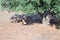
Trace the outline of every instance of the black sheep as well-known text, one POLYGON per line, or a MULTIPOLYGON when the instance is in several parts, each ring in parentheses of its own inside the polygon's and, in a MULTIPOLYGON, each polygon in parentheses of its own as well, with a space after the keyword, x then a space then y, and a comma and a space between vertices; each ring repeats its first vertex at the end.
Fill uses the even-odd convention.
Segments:
POLYGON ((42 16, 39 15, 41 14, 36 13, 38 14, 28 16, 24 16, 23 19, 23 24, 28 24, 37 23, 41 23, 42 25, 42 16))
POLYGON ((56 25, 56 28, 59 29, 60 27, 60 18, 54 18, 49 20, 51 21, 49 22, 51 26, 56 25))

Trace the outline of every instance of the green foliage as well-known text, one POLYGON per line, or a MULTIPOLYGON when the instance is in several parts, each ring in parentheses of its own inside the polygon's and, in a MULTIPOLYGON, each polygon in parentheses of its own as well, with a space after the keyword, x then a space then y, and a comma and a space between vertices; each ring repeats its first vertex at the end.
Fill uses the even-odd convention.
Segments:
POLYGON ((43 13, 45 11, 43 10, 50 9, 55 10, 56 14, 60 16, 60 0, 0 0, 0 9, 4 8, 7 9, 14 11, 18 11, 21 10, 27 13, 32 14, 36 13, 38 11, 43 13))

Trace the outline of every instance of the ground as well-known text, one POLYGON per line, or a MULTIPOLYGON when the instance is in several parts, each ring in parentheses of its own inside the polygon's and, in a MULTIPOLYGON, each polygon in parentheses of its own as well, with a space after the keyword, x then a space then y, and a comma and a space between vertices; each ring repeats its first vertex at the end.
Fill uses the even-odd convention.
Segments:
POLYGON ((31 25, 23 25, 20 23, 10 23, 10 18, 14 13, 15 15, 15 12, 11 12, 9 13, 5 11, 0 11, 0 40, 60 40, 60 30, 55 29, 55 27, 52 27, 48 25, 40 24, 35 23, 31 25))

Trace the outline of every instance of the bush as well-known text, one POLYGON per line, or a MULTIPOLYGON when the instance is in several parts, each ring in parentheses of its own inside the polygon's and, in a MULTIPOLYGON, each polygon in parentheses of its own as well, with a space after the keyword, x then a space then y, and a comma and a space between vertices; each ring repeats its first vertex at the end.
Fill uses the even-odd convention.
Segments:
POLYGON ((6 9, 6 8, 13 11, 17 11, 21 10, 27 13, 32 14, 38 12, 39 12, 43 13, 44 11, 44 10, 48 9, 49 10, 50 9, 55 10, 56 14, 60 16, 60 0, 1 0, 0 2, 2 3, 0 3, 2 7, 6 9))

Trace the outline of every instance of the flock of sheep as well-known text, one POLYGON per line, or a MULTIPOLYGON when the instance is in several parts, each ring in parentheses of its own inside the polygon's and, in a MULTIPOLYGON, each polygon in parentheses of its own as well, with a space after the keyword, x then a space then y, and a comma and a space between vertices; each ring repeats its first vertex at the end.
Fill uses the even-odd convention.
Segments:
POLYGON ((55 14, 54 10, 45 10, 44 13, 37 12, 35 15, 21 14, 14 14, 11 18, 12 21, 10 22, 13 22, 17 23, 22 22, 23 25, 28 25, 34 23, 38 23, 43 24, 44 23, 43 20, 46 21, 48 21, 48 24, 52 26, 55 25, 56 25, 56 28, 59 29, 60 27, 60 16, 59 18, 55 16, 55 14))

